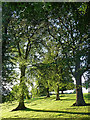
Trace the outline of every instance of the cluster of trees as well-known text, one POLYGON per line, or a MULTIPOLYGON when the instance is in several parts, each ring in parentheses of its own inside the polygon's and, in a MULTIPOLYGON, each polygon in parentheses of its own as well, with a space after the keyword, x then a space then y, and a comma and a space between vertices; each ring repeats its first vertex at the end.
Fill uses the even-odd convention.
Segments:
POLYGON ((81 79, 84 73, 90 71, 88 66, 89 62, 89 3, 55 3, 51 2, 46 3, 42 2, 41 3, 33 2, 28 3, 20 2, 15 2, 13 3, 2 3, 2 32, 3 30, 2 39, 3 37, 2 44, 2 61, 3 59, 2 66, 3 71, 2 74, 2 88, 5 89, 5 85, 10 84, 16 84, 16 91, 18 91, 19 105, 15 110, 21 109, 25 109, 24 101, 24 97, 26 94, 27 86, 32 85, 33 89, 33 82, 36 81, 37 92, 42 86, 46 89, 47 93, 47 97, 49 97, 49 90, 55 90, 57 94, 56 95, 56 99, 59 100, 59 90, 70 89, 74 87, 72 77, 74 77, 76 81, 76 101, 75 105, 84 105, 86 104, 83 97, 82 88, 82 84, 81 79), (16 72, 17 65, 19 67, 20 73, 16 72))

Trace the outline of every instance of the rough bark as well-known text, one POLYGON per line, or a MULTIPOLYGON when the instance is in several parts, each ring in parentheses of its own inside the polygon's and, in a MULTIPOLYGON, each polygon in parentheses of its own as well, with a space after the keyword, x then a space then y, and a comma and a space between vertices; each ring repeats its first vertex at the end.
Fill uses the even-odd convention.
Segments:
POLYGON ((57 89, 56 100, 60 100, 59 93, 59 85, 57 85, 57 89))
POLYGON ((19 110, 23 110, 27 108, 25 106, 24 103, 24 84, 25 84, 22 79, 23 77, 24 79, 25 75, 26 66, 22 66, 21 69, 21 73, 20 82, 20 86, 21 92, 20 93, 19 104, 17 108, 11 111, 19 110))
POLYGON ((47 89, 47 97, 50 97, 49 90, 49 86, 47 89))
POLYGON ((80 71, 80 60, 79 58, 76 62, 75 72, 76 86, 76 103, 74 103, 74 105, 79 106, 81 106, 86 105, 85 101, 84 101, 82 89, 82 84, 80 72, 79 69, 80 71))
POLYGON ((83 97, 82 89, 81 76, 79 76, 78 80, 76 77, 76 101, 75 105, 77 106, 81 106, 86 105, 86 104, 83 97))

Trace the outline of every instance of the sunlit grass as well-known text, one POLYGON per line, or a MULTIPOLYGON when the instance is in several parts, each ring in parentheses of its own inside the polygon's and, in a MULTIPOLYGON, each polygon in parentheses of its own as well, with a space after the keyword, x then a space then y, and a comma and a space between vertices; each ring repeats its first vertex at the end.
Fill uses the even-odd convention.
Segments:
MULTIPOLYGON (((28 109, 27 110, 19 111, 14 111, 12 112, 10 111, 17 107, 18 103, 18 102, 15 101, 11 103, 7 102, 6 103, 2 103, 2 118, 74 118, 72 119, 81 118, 86 119, 90 116, 86 113, 88 113, 89 106, 72 106, 75 101, 76 97, 75 94, 62 94, 64 95, 60 95, 60 100, 58 101, 55 100, 55 95, 53 95, 49 98, 43 97, 33 98, 29 100, 25 100, 25 105, 28 109)), ((84 98, 86 103, 90 103, 90 99, 88 99, 90 95, 88 97, 88 94, 84 94, 84 98)))

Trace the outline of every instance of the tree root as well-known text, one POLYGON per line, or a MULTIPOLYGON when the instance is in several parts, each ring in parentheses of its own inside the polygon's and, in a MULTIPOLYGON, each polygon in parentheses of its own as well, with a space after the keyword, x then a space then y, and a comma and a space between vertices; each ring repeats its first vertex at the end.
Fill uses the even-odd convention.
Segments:
POLYGON ((55 100, 61 100, 59 99, 61 98, 57 99, 55 100))
POLYGON ((46 96, 48 98, 51 96, 46 96))
POLYGON ((21 109, 18 105, 18 107, 12 110, 13 111, 24 110, 28 108, 26 107, 22 107, 21 109))
POLYGON ((87 103, 78 105, 75 103, 71 106, 90 106, 90 103, 87 103))

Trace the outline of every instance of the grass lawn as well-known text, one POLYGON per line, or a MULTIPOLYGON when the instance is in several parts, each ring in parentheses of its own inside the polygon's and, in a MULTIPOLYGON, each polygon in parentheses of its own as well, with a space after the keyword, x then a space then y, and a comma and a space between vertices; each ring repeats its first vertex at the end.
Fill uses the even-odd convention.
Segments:
MULTIPOLYGON (((30 118, 33 120, 33 118, 47 118, 51 119, 49 118, 54 118, 54 120, 56 120, 56 118, 69 118, 71 119, 72 117, 72 120, 75 119, 75 120, 79 118, 80 119, 85 120, 83 119, 88 120, 89 120, 90 116, 88 115, 89 113, 88 114, 90 107, 90 106, 72 106, 73 103, 75 103, 75 98, 76 98, 75 94, 62 94, 64 95, 60 95, 60 99, 62 100, 56 101, 55 99, 55 95, 50 96, 50 98, 43 97, 33 98, 29 100, 25 100, 25 106, 29 109, 25 110, 15 111, 12 112, 10 111, 17 107, 18 103, 18 102, 15 101, 11 103, 7 102, 6 103, 2 103, 2 108, 1 112, 2 114, 2 118, 9 118, 8 120, 12 120, 11 118, 19 118, 19 120, 23 120, 23 118, 27 118, 27 119, 28 120, 28 118, 30 118)), ((90 103, 90 94, 84 94, 84 98, 86 103, 90 103)), ((1 103, 0 105, 1 107, 1 103)))

